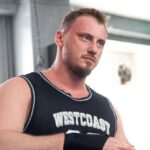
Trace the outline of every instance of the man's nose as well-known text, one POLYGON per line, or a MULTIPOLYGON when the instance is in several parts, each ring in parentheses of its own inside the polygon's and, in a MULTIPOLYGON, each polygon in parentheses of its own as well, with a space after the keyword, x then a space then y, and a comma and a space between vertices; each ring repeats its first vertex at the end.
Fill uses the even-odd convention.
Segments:
POLYGON ((96 42, 92 42, 89 44, 88 51, 89 52, 95 54, 96 54, 98 50, 97 43, 96 42))

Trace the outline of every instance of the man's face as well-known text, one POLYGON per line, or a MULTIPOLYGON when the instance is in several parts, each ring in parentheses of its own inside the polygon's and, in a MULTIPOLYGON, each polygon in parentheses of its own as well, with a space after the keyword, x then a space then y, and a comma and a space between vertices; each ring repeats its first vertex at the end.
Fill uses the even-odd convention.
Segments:
POLYGON ((104 47, 107 36, 107 32, 105 27, 103 24, 99 24, 95 18, 88 16, 82 16, 75 20, 75 21, 69 29, 68 31, 62 34, 62 59, 65 65, 76 75, 83 78, 87 76, 94 69, 98 62, 102 53, 103 47, 104 47))

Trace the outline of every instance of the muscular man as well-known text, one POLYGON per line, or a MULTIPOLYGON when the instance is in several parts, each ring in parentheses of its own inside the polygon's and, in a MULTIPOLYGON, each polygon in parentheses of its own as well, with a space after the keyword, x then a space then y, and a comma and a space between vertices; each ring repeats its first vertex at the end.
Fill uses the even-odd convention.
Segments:
POLYGON ((101 56, 107 37, 107 33, 106 22, 104 14, 94 9, 84 8, 79 10, 73 11, 66 15, 55 37, 55 41, 57 45, 57 55, 54 63, 51 68, 41 72, 35 72, 25 75, 19 77, 15 77, 7 81, 0 86, 0 149, 3 150, 79 150, 133 150, 134 148, 127 140, 124 133, 121 119, 117 111, 106 97, 96 92, 84 83, 86 78, 97 65, 101 56))

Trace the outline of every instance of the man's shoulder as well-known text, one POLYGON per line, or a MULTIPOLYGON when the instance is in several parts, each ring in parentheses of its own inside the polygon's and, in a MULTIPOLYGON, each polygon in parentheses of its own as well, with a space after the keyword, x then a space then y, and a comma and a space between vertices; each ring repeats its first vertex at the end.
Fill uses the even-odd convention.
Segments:
POLYGON ((93 96, 99 98, 106 100, 108 100, 108 98, 104 95, 103 94, 98 92, 92 88, 90 87, 88 87, 92 93, 93 96))

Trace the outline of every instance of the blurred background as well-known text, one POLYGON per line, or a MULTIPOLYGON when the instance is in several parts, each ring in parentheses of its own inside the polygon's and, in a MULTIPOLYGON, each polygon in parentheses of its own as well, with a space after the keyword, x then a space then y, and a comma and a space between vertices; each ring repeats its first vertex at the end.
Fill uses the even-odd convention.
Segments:
POLYGON ((85 7, 92 7, 103 11, 107 15, 108 23, 108 39, 102 57, 98 66, 87 79, 87 84, 100 93, 108 97, 116 107, 121 114, 126 134, 130 142, 135 145, 136 150, 150 150, 150 116, 149 118, 150 110, 149 108, 150 104, 150 71, 149 67, 150 61, 150 25, 149 4, 148 0, 83 0, 82 1, 78 0, 0 0, 0 83, 2 83, 9 78, 34 71, 39 71, 50 67, 55 57, 56 51, 56 47, 54 43, 54 36, 64 15, 70 10, 85 7))

